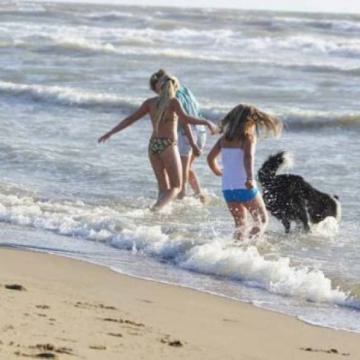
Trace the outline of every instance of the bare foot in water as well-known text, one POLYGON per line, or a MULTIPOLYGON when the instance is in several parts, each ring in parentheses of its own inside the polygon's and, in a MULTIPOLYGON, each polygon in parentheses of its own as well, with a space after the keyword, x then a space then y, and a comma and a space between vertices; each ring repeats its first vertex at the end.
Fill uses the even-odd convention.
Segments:
POLYGON ((209 203, 210 201, 210 197, 205 194, 201 193, 197 193, 199 194, 195 194, 195 196, 201 203, 205 205, 209 203))
POLYGON ((181 200, 184 199, 185 195, 185 191, 181 191, 181 193, 180 191, 177 197, 177 199, 181 200))
POLYGON ((205 195, 201 193, 197 195, 199 196, 198 197, 201 203, 204 204, 207 202, 207 199, 205 195))

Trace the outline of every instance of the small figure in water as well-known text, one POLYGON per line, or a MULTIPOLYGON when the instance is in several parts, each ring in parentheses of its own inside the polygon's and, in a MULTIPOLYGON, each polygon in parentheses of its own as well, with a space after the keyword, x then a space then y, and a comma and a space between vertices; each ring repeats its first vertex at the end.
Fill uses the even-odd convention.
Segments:
MULTIPOLYGON (((217 127, 210 121, 193 117, 186 114, 183 110, 179 102, 176 98, 176 92, 179 88, 179 81, 174 77, 166 74, 157 81, 155 91, 160 95, 155 97, 147 99, 143 103, 134 113, 127 117, 112 129, 98 139, 99 144, 105 142, 113 135, 123 130, 148 114, 150 115, 153 130, 150 138, 149 147, 149 158, 157 180, 159 191, 158 198, 152 210, 160 210, 171 201, 176 198, 181 190, 182 182, 181 162, 179 152, 177 145, 177 131, 178 119, 185 125, 191 124, 207 126, 213 134, 217 131, 217 127)), ((194 138, 192 142, 195 146, 194 138)))
POLYGON ((250 237, 261 235, 264 231, 268 222, 268 217, 265 205, 262 196, 257 188, 254 176, 254 164, 257 136, 262 128, 276 136, 281 134, 282 128, 282 124, 280 120, 261 111, 255 107, 244 105, 238 105, 225 116, 221 123, 220 130, 223 135, 219 139, 211 150, 208 156, 208 164, 215 175, 222 176, 222 188, 224 197, 230 212, 234 218, 235 226, 234 238, 238 240, 244 239, 247 226, 247 215, 250 214, 254 222, 253 226, 248 233, 250 237), (222 158, 222 168, 221 170, 216 160, 221 151, 222 158))

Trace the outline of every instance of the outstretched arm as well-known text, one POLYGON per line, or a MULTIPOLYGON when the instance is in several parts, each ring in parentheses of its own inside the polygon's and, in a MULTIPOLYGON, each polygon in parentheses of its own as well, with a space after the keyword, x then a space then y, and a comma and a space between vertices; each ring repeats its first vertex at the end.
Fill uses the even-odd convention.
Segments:
POLYGON ((221 143, 221 137, 215 144, 209 153, 207 157, 208 164, 213 173, 218 176, 222 176, 222 171, 219 166, 217 162, 217 158, 221 150, 220 141, 221 143))
POLYGON ((171 101, 171 105, 173 109, 173 110, 178 116, 181 122, 185 124, 202 125, 203 125, 207 126, 212 134, 214 134, 218 132, 218 128, 215 124, 208 120, 196 118, 188 115, 184 112, 181 105, 177 99, 173 98, 171 101))
POLYGON ((134 113, 127 117, 112 129, 99 138, 97 142, 102 143, 108 140, 111 136, 120 131, 131 125, 146 115, 149 111, 149 109, 148 100, 146 100, 134 113))
POLYGON ((247 177, 246 183, 245 184, 248 189, 255 188, 254 167, 255 150, 256 144, 256 140, 254 136, 248 136, 244 142, 243 148, 244 152, 244 165, 247 177))

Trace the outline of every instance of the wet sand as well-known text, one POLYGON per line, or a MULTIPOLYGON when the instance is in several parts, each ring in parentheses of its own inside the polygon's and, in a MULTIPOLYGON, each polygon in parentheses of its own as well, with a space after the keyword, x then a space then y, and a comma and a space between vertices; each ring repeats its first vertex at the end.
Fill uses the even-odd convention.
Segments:
POLYGON ((360 334, 334 330, 308 325, 292 317, 256 308, 251 305, 187 289, 124 276, 102 267, 57 256, 12 249, 0 248, 0 360, 29 358, 80 359, 207 359, 291 360, 304 359, 360 359, 360 334))

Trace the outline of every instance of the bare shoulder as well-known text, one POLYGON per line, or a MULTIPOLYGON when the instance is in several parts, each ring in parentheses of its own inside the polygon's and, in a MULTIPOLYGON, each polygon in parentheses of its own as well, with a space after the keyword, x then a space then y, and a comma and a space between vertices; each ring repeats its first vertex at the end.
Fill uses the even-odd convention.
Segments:
POLYGON ((246 151, 253 151, 250 149, 253 149, 254 151, 256 144, 256 135, 249 135, 245 137, 243 144, 243 149, 246 151))
POLYGON ((177 107, 178 105, 179 107, 179 102, 177 98, 175 97, 170 100, 170 105, 173 109, 177 107))
POLYGON ((159 98, 158 96, 154 96, 156 97, 149 98, 144 101, 143 105, 149 107, 147 108, 152 109, 155 105, 156 107, 157 102, 159 98))
POLYGON ((158 96, 154 96, 156 97, 152 97, 145 100, 144 103, 149 104, 147 105, 151 105, 157 102, 159 98, 158 96))
POLYGON ((255 134, 253 133, 254 134, 250 134, 246 136, 244 140, 244 144, 255 144, 257 139, 255 134))

